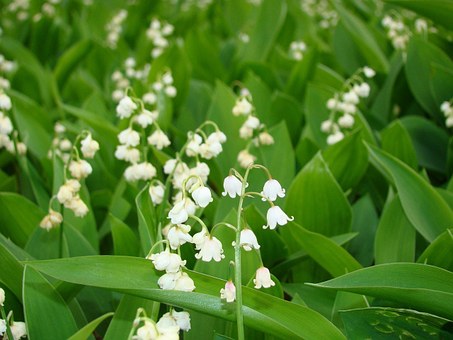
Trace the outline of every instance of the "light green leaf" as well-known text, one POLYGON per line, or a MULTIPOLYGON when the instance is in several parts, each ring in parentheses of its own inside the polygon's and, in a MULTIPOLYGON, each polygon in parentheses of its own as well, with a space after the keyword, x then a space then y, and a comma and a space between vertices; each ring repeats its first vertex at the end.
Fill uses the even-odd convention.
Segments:
POLYGON ((39 209, 36 205, 24 197, 18 194, 2 192, 0 195, 0 232, 11 239, 15 243, 20 246, 23 247, 34 230, 39 224, 45 213, 39 209))
POLYGON ((401 202, 398 196, 388 201, 384 208, 375 237, 375 260, 376 264, 396 262, 414 262, 416 235, 415 230, 412 224, 406 216, 401 205, 401 202))
POLYGON ((453 213, 451 209, 442 197, 421 177, 416 172, 400 161, 392 156, 374 147, 368 146, 371 162, 385 175, 389 175, 391 180, 396 187, 400 197, 402 206, 407 217, 414 226, 427 240, 431 242, 447 228, 453 226, 453 213))
POLYGON ((138 256, 140 253, 139 242, 136 236, 132 230, 122 221, 113 215, 109 214, 109 222, 111 227, 113 240, 114 252, 115 255, 123 255, 138 256))
MULTIPOLYGON (((219 291, 224 285, 225 281, 194 272, 188 272, 195 283, 196 291, 191 293, 186 292, 162 290, 157 287, 157 277, 149 260, 138 258, 115 256, 94 256, 33 262, 33 267, 50 276, 74 283, 111 289, 201 312, 228 320, 234 320, 234 315, 219 297, 219 291)), ((312 310, 271 296, 250 288, 243 287, 244 316, 245 324, 256 329, 265 329, 268 333, 287 338, 313 338, 326 337, 330 339, 345 339, 340 331, 321 315, 312 310)))
POLYGON ((100 324, 105 320, 113 316, 115 313, 111 312, 103 315, 92 321, 84 327, 67 339, 70 340, 85 340, 89 338, 99 325, 100 324))
POLYGON ((0 252, 1 268, 2 274, 0 277, 0 282, 10 289, 19 300, 22 300, 22 283, 23 271, 24 267, 18 260, 13 253, 2 244, 0 244, 0 252))
POLYGON ((143 253, 147 254, 151 248, 152 245, 156 242, 157 232, 157 226, 155 221, 156 213, 148 191, 148 184, 140 191, 135 200, 137 209, 138 221, 138 227, 140 238, 140 244, 141 244, 143 253))
POLYGON ((412 168, 416 170, 418 166, 417 158, 414 147, 412 144, 409 133, 407 131, 404 126, 399 120, 396 120, 389 125, 381 132, 382 145, 382 149, 405 163, 412 168))
POLYGON ((452 229, 448 229, 431 243, 420 256, 417 261, 419 263, 424 263, 437 266, 452 271, 453 269, 453 238, 452 229))
POLYGON ((395 263, 379 265, 362 269, 356 271, 331 280, 316 284, 311 285, 324 288, 350 292, 378 297, 384 299, 394 301, 405 306, 451 319, 453 316, 453 287, 451 283, 453 279, 453 273, 437 267, 428 265, 408 263, 395 263))
POLYGON ((339 185, 335 180, 326 163, 319 152, 299 173, 296 177, 288 190, 285 209, 286 213, 295 217, 295 222, 301 224, 307 229, 327 236, 331 236, 345 233, 350 231, 352 215, 351 208, 339 185))
POLYGON ((32 339, 65 339, 77 331, 77 327, 71 312, 63 299, 47 280, 37 271, 29 266, 25 266, 24 275, 23 299, 24 303, 25 319, 28 332, 28 337, 32 339))
POLYGON ((346 273, 354 271, 363 267, 346 251, 346 250, 327 237, 319 233, 311 232, 293 221, 284 228, 288 228, 295 239, 307 253, 311 257, 334 277, 340 276, 346 273))

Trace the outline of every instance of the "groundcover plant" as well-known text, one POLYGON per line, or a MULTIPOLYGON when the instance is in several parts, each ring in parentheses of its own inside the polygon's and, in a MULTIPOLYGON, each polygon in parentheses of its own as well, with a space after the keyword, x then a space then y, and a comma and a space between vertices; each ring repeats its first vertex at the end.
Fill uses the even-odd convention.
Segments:
POLYGON ((453 179, 453 0, 395 0, 373 1, 347 0, 0 0, 0 339, 347 339, 453 339, 453 179))

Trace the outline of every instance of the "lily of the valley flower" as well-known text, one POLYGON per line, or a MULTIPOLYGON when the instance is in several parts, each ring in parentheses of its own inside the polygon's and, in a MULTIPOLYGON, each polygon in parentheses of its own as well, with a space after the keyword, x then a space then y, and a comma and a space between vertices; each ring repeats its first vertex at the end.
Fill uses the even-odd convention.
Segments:
POLYGON ((204 186, 200 186, 192 192, 192 196, 194 200, 197 205, 203 208, 207 206, 209 203, 213 201, 212 197, 211 192, 208 188, 204 186))
POLYGON ((126 179, 128 182, 140 180, 148 180, 152 178, 156 175, 156 168, 150 163, 146 162, 142 162, 142 163, 133 164, 126 168, 124 175, 126 179))
POLYGON ((149 144, 155 146, 157 150, 161 150, 166 147, 170 145, 171 143, 167 135, 161 130, 156 130, 154 133, 149 136, 147 140, 149 144))
POLYGON ((196 206, 194 202, 189 198, 184 198, 176 203, 173 208, 169 211, 168 217, 171 221, 172 224, 180 224, 186 222, 189 216, 194 214, 196 210, 196 206))
POLYGON ((93 158, 95 154, 99 149, 99 144, 97 141, 93 140, 91 134, 88 134, 81 142, 81 149, 82 153, 85 158, 93 158))
POLYGON ((255 285, 254 287, 259 290, 261 287, 268 288, 275 285, 275 281, 274 283, 271 278, 269 269, 263 266, 259 268, 258 268, 256 272, 255 278, 253 281, 255 285))
POLYGON ((222 192, 222 195, 225 196, 228 194, 231 198, 235 198, 237 194, 239 196, 240 196, 242 192, 242 183, 238 178, 233 175, 228 175, 224 180, 223 187, 224 185, 224 192, 222 192))
POLYGON ((63 219, 62 215, 58 212, 51 209, 50 208, 48 215, 46 215, 40 223, 40 227, 47 230, 48 231, 53 228, 58 226, 62 223, 63 219))
POLYGON ((237 159, 239 163, 242 168, 246 168, 250 165, 254 163, 256 159, 256 156, 252 155, 247 149, 243 149, 245 150, 240 151, 238 155, 237 159))
POLYGON ((154 265, 156 269, 161 271, 165 270, 168 273, 176 273, 180 271, 180 268, 186 264, 186 261, 181 259, 181 258, 178 254, 172 253, 167 249, 159 253, 150 255, 150 258, 154 265))
POLYGON ((140 141, 140 137, 139 133, 131 128, 127 128, 119 133, 118 138, 121 144, 133 147, 139 145, 140 141))
POLYGON ((230 303, 235 301, 236 297, 236 288, 234 284, 231 280, 228 280, 225 285, 225 287, 220 290, 221 298, 226 300, 226 302, 230 303))
POLYGON ((275 229, 277 225, 277 224, 282 226, 287 224, 288 221, 293 221, 295 217, 288 217, 282 210, 279 206, 272 206, 272 207, 268 209, 267 216, 267 225, 262 226, 265 229, 269 227, 271 229, 275 229))
POLYGON ((240 242, 239 246, 243 247, 245 251, 250 251, 253 249, 259 249, 260 247, 257 240, 256 236, 251 229, 246 228, 242 230, 241 229, 240 238, 240 242))
POLYGON ((213 259, 217 262, 221 261, 225 256, 223 253, 222 243, 215 237, 209 234, 209 232, 204 228, 202 231, 194 235, 192 240, 195 245, 196 250, 199 250, 199 253, 195 254, 196 258, 201 260, 207 262, 211 261, 213 259))
POLYGON ((285 189, 283 189, 281 185, 277 180, 273 179, 269 179, 264 185, 263 190, 261 194, 271 201, 275 201, 277 198, 277 196, 281 198, 285 197, 285 189))
POLYGON ((0 289, 0 306, 4 306, 5 296, 5 292, 1 287, 0 289))
POLYGON ((154 205, 157 205, 162 203, 164 196, 165 192, 165 188, 163 184, 159 183, 151 185, 150 185, 149 189, 149 193, 152 201, 154 205))
POLYGON ((181 271, 176 273, 167 273, 163 275, 159 278, 158 283, 161 289, 168 290, 174 290, 190 292, 194 290, 195 286, 193 280, 189 277, 187 273, 181 271))
POLYGON ((177 224, 179 225, 172 226, 170 227, 166 236, 166 237, 169 242, 171 248, 175 250, 187 242, 191 243, 192 241, 192 237, 189 233, 189 232, 191 228, 189 225, 181 224, 177 224))
POLYGON ((79 180, 85 178, 92 173, 92 168, 90 164, 86 161, 82 159, 81 160, 75 161, 71 161, 68 168, 72 176, 73 177, 79 180))
POLYGON ((116 110, 117 114, 120 119, 129 118, 135 109, 137 109, 137 104, 133 102, 133 100, 128 96, 124 96, 120 101, 116 108, 116 110))
POLYGON ((185 331, 189 331, 191 328, 190 319, 190 315, 189 313, 184 311, 178 312, 174 310, 172 310, 170 314, 176 321, 176 322, 181 330, 185 331))

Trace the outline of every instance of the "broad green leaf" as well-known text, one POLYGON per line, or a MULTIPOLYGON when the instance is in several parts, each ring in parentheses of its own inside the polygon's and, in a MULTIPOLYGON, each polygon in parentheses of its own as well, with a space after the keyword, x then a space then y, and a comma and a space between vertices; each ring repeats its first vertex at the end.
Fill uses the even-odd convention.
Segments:
POLYGON ((1 269, 2 273, 0 277, 0 281, 10 289, 19 300, 22 300, 22 283, 23 271, 24 267, 19 261, 13 253, 2 244, 0 244, 0 253, 1 269))
POLYGON ((286 2, 269 0, 264 0, 260 7, 258 17, 253 26, 253 30, 250 36, 250 42, 245 47, 244 53, 241 59, 246 60, 262 61, 266 60, 268 54, 282 26, 286 16, 287 10, 286 2), (272 26, 268 24, 272 22, 272 26))
POLYGON ((113 240, 114 252, 115 255, 123 255, 138 256, 140 253, 139 242, 136 236, 132 230, 122 221, 113 215, 109 215, 109 222, 111 227, 113 240))
POLYGON ((453 30, 453 23, 451 19, 451 14, 453 11, 453 4, 451 1, 439 0, 384 0, 385 2, 399 6, 413 11, 422 16, 426 17, 430 19, 435 23, 443 26, 448 29, 453 30))
POLYGON ((45 188, 44 182, 40 175, 36 169, 27 157, 18 157, 18 162, 22 170, 25 174, 30 183, 35 198, 37 202, 39 207, 44 210, 48 210, 49 202, 50 197, 45 188))
POLYGON ((113 318, 108 328, 104 338, 106 340, 127 339, 132 328, 138 309, 142 308, 146 311, 148 316, 155 320, 158 316, 160 304, 146 299, 129 295, 124 295, 121 300, 116 310, 113 318))
POLYGON ((77 331, 77 327, 71 312, 63 299, 50 283, 38 272, 30 266, 25 266, 24 275, 23 299, 24 303, 25 317, 28 333, 28 337, 32 339, 66 339, 77 331), (52 316, 50 317, 42 317, 44 316, 52 316))
POLYGON ((345 328, 345 332, 349 339, 394 339, 402 338, 425 339, 431 338, 444 339, 450 338, 452 334, 448 329, 449 320, 444 319, 430 314, 407 309, 399 309, 384 307, 373 307, 367 308, 343 311, 340 312, 345 328))
POLYGON ((60 89, 63 88, 67 80, 71 74, 77 67, 80 63, 89 53, 92 47, 92 42, 89 40, 81 40, 76 43, 63 54, 59 59, 54 71, 54 75, 57 83, 60 89))
POLYGON ((420 256, 417 261, 419 263, 424 263, 437 266, 452 271, 453 269, 453 259, 452 255, 453 247, 453 238, 452 229, 448 229, 431 243, 420 256))
POLYGON ((144 254, 148 254, 151 247, 156 241, 157 234, 156 215, 156 210, 155 210, 148 191, 148 184, 140 191, 135 200, 137 209, 138 219, 138 227, 140 238, 140 243, 144 254))
POLYGON ((406 129, 408 131, 415 149, 420 166, 437 172, 443 174, 446 170, 447 149, 448 141, 448 134, 441 128, 429 120, 421 117, 413 116, 406 116, 400 120, 402 124, 406 129), (429 134, 429 138, 425 137, 429 134))
POLYGON ((285 88, 285 92, 292 96, 296 98, 302 98, 304 95, 306 87, 308 83, 313 76, 316 70, 316 66, 318 59, 318 55, 317 51, 313 48, 306 51, 302 60, 297 62, 291 71, 288 81, 285 88))
POLYGON ((340 16, 341 21, 357 46, 371 67, 380 72, 387 73, 389 66, 387 59, 376 41, 376 39, 363 21, 357 16, 344 7, 339 3, 335 3, 335 6, 340 16))
POLYGON ((414 147, 412 144, 411 139, 409 134, 403 125, 398 119, 389 125, 381 132, 382 146, 383 151, 387 152, 405 163, 413 169, 416 170, 418 166, 417 158, 414 147))
POLYGON ((323 157, 333 175, 344 191, 346 191, 358 184, 365 173, 368 166, 368 152, 362 141, 362 137, 361 132, 357 131, 347 136, 343 140, 329 147, 322 152, 323 157))
POLYGON ((319 152, 298 174, 289 188, 287 195, 285 209, 286 213, 290 216, 294 216, 296 222, 303 226, 307 229, 327 236, 331 236, 345 233, 350 231, 352 214, 350 206, 338 183, 335 180, 326 163, 319 152))
POLYGON ((2 192, 0 195, 0 232, 11 239, 13 242, 22 247, 25 245, 29 237, 45 215, 43 211, 39 209, 36 205, 19 194, 2 192))
POLYGON ((54 228, 48 231, 39 227, 32 232, 24 249, 31 255, 37 259, 48 259, 61 257, 68 254, 67 246, 65 242, 62 243, 61 232, 61 228, 54 228))
MULTIPOLYGON (((33 267, 50 276, 74 283, 111 289, 201 312, 233 321, 235 316, 219 297, 219 291, 224 285, 225 281, 194 272, 188 272, 196 287, 196 292, 186 292, 162 290, 157 287, 158 277, 154 271, 149 260, 138 258, 115 256, 95 256, 33 262, 33 267)), ((259 330, 264 329, 269 333, 282 337, 293 338, 311 338, 326 337, 330 339, 345 339, 340 331, 321 315, 312 310, 271 296, 250 288, 243 287, 244 319, 246 325, 259 330)))
POLYGON ((418 102, 428 114, 435 118, 440 122, 443 122, 444 118, 440 110, 440 104, 433 98, 430 85, 433 77, 431 64, 435 63, 448 69, 453 69, 453 63, 450 59, 447 54, 443 52, 440 48, 420 38, 413 37, 408 45, 407 60, 405 67, 405 71, 409 86, 411 90, 418 102))
POLYGON ((395 263, 379 265, 362 269, 356 271, 328 281, 311 285, 324 288, 351 292, 360 294, 373 296, 384 299, 394 301, 405 306, 451 319, 453 316, 453 287, 451 283, 453 279, 453 273, 437 267, 428 265, 411 263, 395 263))
POLYGON ((346 250, 322 234, 311 232, 294 222, 290 222, 286 228, 288 228, 295 239, 307 253, 311 257, 334 277, 340 276, 346 273, 354 271, 363 267, 346 251, 346 250))
POLYGON ((396 262, 414 262, 416 234, 412 224, 405 215, 401 202, 398 196, 395 196, 394 198, 387 202, 382 213, 378 228, 376 232, 375 243, 375 260, 376 264, 396 262))
POLYGON ((67 339, 70 340, 85 340, 89 338, 99 325, 100 324, 105 320, 113 316, 115 313, 111 312, 103 315, 92 321, 84 327, 67 339))
POLYGON ((277 124, 282 120, 284 120, 289 133, 291 137, 291 141, 293 145, 297 144, 299 138, 301 133, 303 117, 304 115, 301 105, 292 97, 280 92, 275 92, 272 97, 272 100, 270 110, 271 114, 269 118, 270 118, 270 126, 277 124))
POLYGON ((374 147, 368 146, 372 164, 376 166, 383 174, 387 173, 394 184, 399 194, 402 206, 407 217, 414 226, 427 240, 431 242, 447 228, 453 226, 453 212, 443 198, 420 176, 416 172, 400 161, 392 156, 374 147))

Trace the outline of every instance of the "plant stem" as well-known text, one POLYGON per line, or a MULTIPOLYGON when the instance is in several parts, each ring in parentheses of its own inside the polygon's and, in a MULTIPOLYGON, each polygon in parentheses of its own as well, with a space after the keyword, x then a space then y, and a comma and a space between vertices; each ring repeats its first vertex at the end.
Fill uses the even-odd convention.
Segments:
POLYGON ((9 319, 8 321, 5 310, 3 306, 0 306, 1 316, 5 322, 6 324, 6 333, 8 337, 8 339, 14 339, 9 323, 9 319))

